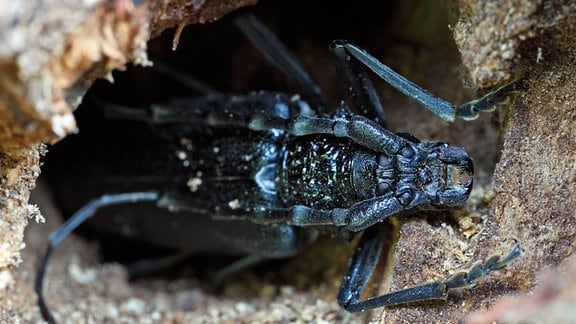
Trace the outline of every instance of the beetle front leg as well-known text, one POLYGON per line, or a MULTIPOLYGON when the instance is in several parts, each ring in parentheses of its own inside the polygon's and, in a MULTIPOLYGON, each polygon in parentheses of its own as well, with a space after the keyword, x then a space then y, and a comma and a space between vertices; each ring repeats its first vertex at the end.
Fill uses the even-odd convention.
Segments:
POLYGON ((361 48, 342 40, 334 41, 334 45, 344 47, 349 53, 362 63, 369 69, 392 86, 407 96, 413 99, 423 106, 431 111, 442 119, 450 122, 454 121, 454 106, 450 103, 437 97, 410 81, 387 66, 361 48))
POLYGON ((477 118, 480 112, 491 112, 496 108, 495 104, 503 101, 512 93, 517 91, 523 87, 522 80, 520 80, 501 87, 494 91, 487 94, 483 97, 475 100, 470 101, 461 105, 456 109, 455 114, 457 118, 461 118, 465 120, 473 120, 477 118))
POLYGON ((375 122, 362 116, 356 115, 348 119, 334 119, 305 116, 300 116, 292 119, 270 118, 266 116, 261 116, 254 118, 250 126, 252 130, 264 130, 274 128, 278 128, 285 129, 290 135, 297 136, 301 136, 317 134, 328 134, 349 139, 365 147, 381 153, 390 155, 399 153, 409 146, 408 140, 400 137, 379 125, 375 122))
POLYGON ((381 255, 385 239, 385 226, 390 226, 388 222, 384 222, 365 230, 351 257, 345 274, 340 285, 339 292, 337 299, 338 303, 345 309, 350 312, 357 311, 355 306, 359 303, 360 296, 372 274, 381 255))

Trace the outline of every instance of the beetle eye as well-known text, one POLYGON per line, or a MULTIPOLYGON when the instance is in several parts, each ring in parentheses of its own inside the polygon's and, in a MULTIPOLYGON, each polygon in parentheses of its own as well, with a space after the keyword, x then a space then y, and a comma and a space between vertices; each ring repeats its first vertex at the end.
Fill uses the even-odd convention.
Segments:
POLYGON ((407 190, 398 195, 397 197, 401 204, 405 206, 406 206, 412 201, 413 195, 411 191, 407 190))

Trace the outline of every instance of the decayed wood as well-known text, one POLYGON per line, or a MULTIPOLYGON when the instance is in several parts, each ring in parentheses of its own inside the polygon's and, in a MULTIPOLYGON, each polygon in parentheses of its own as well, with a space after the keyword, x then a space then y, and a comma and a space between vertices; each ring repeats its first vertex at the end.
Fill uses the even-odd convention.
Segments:
POLYGON ((0 15, 0 72, 2 76, 0 82, 0 148, 16 147, 41 142, 54 142, 77 129, 71 113, 79 103, 83 95, 95 78, 106 76, 112 69, 121 69, 128 63, 147 64, 146 41, 167 28, 178 26, 181 30, 186 24, 212 22, 231 10, 256 2, 253 0, 235 1, 150 1, 135 5, 129 0, 101 1, 97 2, 57 1, 30 1, 6 2, 0 15))
MULTIPOLYGON (((212 21, 239 7, 254 3, 256 0, 234 1, 160 1, 144 1, 137 5, 132 0, 91 1, 57 0, 27 0, 23 1, 0 1, 0 295, 7 298, 15 294, 5 294, 5 289, 14 289, 11 269, 21 263, 20 252, 24 245, 23 239, 24 229, 31 217, 42 220, 36 208, 27 203, 40 171, 40 155, 45 149, 38 143, 52 143, 77 130, 72 112, 79 104, 84 94, 96 78, 105 77, 114 69, 123 69, 127 63, 147 64, 146 43, 152 35, 157 35, 166 28, 177 25, 212 21)), ((0 306, 0 321, 9 321, 10 308, 6 309, 0 306)), ((11 305, 15 298, 0 301, 1 305, 11 305)))
POLYGON ((148 34, 146 26, 146 11, 144 6, 134 7, 130 1, 118 1, 110 3, 98 3, 88 6, 75 2, 28 1, 30 2, 16 2, 13 9, 5 11, 0 29, 2 33, 1 38, 4 51, 0 58, 2 63, 0 67, 3 78, 2 96, 7 99, 0 106, 1 120, 0 147, 5 148, 27 145, 40 142, 53 142, 76 130, 72 112, 90 83, 95 77, 115 68, 121 68, 129 61, 136 60, 146 62, 145 44, 148 34))

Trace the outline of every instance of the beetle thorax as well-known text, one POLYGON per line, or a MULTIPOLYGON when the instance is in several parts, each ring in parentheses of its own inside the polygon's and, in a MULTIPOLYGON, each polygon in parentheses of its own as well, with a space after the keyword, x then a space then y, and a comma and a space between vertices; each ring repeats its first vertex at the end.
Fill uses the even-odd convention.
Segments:
POLYGON ((299 139, 288 144, 283 159, 283 169, 279 184, 281 188, 279 192, 282 200, 287 206, 301 204, 317 209, 347 208, 356 202, 374 196, 375 186, 377 182, 376 175, 377 164, 375 155, 368 152, 352 142, 346 140, 323 136, 314 136, 299 139))

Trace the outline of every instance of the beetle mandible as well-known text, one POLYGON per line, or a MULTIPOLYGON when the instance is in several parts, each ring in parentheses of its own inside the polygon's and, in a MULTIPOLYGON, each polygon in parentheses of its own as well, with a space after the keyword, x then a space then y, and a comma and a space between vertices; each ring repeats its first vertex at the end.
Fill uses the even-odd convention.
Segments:
POLYGON ((116 191, 92 200, 71 217, 60 229, 52 233, 36 286, 42 311, 46 319, 54 321, 42 296, 44 272, 52 250, 72 231, 101 208, 121 204, 133 204, 138 215, 151 205, 196 224, 197 232, 175 233, 169 231, 171 225, 157 221, 135 223, 130 235, 147 238, 156 243, 194 250, 254 255, 269 258, 290 257, 323 233, 336 233, 346 238, 362 233, 341 284, 337 301, 349 312, 424 300, 445 298, 449 289, 470 286, 486 275, 503 268, 523 252, 517 243, 506 257, 495 256, 447 279, 424 284, 364 300, 360 296, 378 261, 384 242, 382 227, 388 217, 409 215, 422 210, 442 210, 464 206, 472 188, 473 162, 463 149, 441 142, 421 141, 409 134, 396 134, 387 129, 384 111, 373 86, 366 74, 366 68, 444 120, 475 119, 480 111, 492 111, 495 102, 501 101, 518 88, 516 83, 509 84, 481 98, 457 107, 432 95, 395 72, 359 47, 340 39, 330 45, 333 61, 352 106, 342 103, 335 109, 328 109, 320 89, 285 46, 251 14, 236 17, 236 24, 269 61, 303 89, 300 95, 262 91, 239 96, 206 90, 203 96, 153 105, 146 111, 124 108, 109 112, 112 118, 134 121, 152 129, 151 134, 144 139, 145 151, 136 141, 132 150, 114 155, 103 170, 116 191), (121 184, 130 182, 130 190, 123 190, 121 184), (115 174, 116 168, 132 173, 115 174), (147 163, 156 158, 161 164, 147 163))

